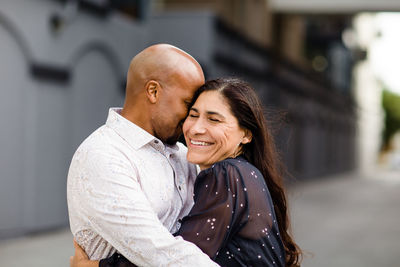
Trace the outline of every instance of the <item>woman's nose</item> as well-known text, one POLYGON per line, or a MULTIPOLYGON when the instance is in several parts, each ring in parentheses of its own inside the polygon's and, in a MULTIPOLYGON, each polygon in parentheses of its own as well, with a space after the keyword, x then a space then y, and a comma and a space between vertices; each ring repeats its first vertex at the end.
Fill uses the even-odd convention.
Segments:
POLYGON ((203 120, 200 118, 198 119, 194 122, 194 123, 191 128, 192 133, 195 134, 202 134, 206 132, 206 127, 203 120))

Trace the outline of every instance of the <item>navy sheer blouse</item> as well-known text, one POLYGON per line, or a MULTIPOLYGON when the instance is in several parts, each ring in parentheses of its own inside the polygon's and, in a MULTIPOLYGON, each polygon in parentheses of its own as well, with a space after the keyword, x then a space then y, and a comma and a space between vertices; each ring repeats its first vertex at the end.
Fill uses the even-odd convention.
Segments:
MULTIPOLYGON (((285 256, 283 244, 280 235, 273 207, 273 203, 263 176, 258 169, 242 157, 230 158, 214 164, 211 168, 201 171, 196 180, 194 188, 194 206, 188 215, 182 219, 180 230, 174 235, 179 235, 186 240, 195 244, 214 261, 222 266, 285 266, 285 256)), ((100 267, 119 266, 133 266, 122 255, 116 254, 111 257, 100 262, 100 267)))

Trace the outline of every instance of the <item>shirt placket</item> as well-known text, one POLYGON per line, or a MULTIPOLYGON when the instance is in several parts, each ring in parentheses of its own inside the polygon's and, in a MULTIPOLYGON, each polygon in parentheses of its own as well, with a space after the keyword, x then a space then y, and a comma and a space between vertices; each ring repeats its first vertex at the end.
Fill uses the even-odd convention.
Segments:
POLYGON ((184 198, 182 194, 182 192, 184 189, 181 182, 176 180, 179 175, 179 172, 177 172, 176 167, 176 162, 170 162, 176 160, 176 156, 172 153, 168 152, 162 142, 156 139, 153 142, 153 147, 163 155, 166 159, 173 171, 174 178, 173 176, 174 184, 175 188, 180 198, 181 203, 181 207, 176 207, 176 210, 178 214, 181 209, 184 205, 184 198))
POLYGON ((182 202, 182 206, 184 205, 184 201, 186 192, 186 188, 183 183, 183 181, 185 177, 183 177, 184 174, 182 169, 178 170, 177 167, 181 163, 177 160, 177 156, 173 153, 172 153, 168 155, 168 157, 169 161, 174 171, 174 182, 177 190, 180 196, 182 202))

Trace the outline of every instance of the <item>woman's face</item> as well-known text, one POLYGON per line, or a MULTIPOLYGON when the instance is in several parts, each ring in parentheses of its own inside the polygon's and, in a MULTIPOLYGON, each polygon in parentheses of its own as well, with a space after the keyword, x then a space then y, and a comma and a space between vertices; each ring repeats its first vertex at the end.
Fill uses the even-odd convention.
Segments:
POLYGON ((199 165, 201 169, 209 168, 213 164, 217 162, 233 156, 240 149, 240 145, 249 142, 249 138, 245 134, 245 130, 239 127, 237 119, 233 115, 227 102, 223 96, 218 91, 206 91, 201 94, 191 108, 187 117, 183 125, 183 131, 188 148, 187 159, 188 161, 199 165))

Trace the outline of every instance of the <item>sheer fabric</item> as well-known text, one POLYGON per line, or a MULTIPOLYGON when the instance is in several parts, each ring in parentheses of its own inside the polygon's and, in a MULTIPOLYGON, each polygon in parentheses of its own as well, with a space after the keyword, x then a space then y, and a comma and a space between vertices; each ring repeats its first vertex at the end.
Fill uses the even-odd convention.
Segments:
MULTIPOLYGON (((285 257, 283 244, 281 240, 271 198, 263 177, 259 170, 243 158, 239 157, 224 160, 215 164, 210 168, 202 171, 197 177, 194 188, 194 199, 195 203, 189 214, 183 218, 181 227, 175 235, 180 235, 186 240, 195 244, 214 261, 222 266, 285 266, 285 257)), ((112 266, 129 266, 117 264, 124 261, 122 256, 111 265, 100 265, 101 267, 112 266)))

